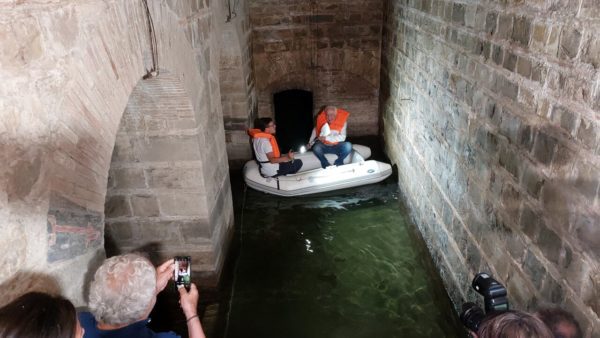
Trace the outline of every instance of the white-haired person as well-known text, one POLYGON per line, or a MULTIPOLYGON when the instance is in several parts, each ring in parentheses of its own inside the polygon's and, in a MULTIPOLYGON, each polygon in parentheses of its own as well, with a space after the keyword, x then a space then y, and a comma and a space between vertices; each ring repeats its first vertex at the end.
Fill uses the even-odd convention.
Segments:
MULTIPOLYGON (((107 259, 96 272, 90 286, 89 299, 89 305, 90 312, 83 312, 78 315, 81 325, 85 330, 84 338, 93 337, 117 338, 124 337, 158 337, 163 338, 180 337, 173 332, 156 333, 147 327, 149 320, 149 315, 155 305, 157 296, 166 286, 173 275, 174 267, 174 260, 172 259, 155 268, 149 260, 139 254, 125 254, 107 259)), ((195 285, 191 284, 189 293, 184 287, 179 288, 180 298, 180 304, 187 320, 188 333, 190 338, 201 338, 205 337, 197 312, 197 306, 199 295, 195 285)))

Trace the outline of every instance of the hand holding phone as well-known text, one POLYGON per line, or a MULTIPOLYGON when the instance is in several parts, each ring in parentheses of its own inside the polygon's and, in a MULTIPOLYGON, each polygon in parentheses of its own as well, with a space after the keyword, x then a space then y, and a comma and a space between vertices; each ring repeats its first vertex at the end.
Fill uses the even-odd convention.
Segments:
POLYGON ((184 286, 188 291, 191 283, 191 256, 176 256, 174 259, 175 265, 174 274, 173 278, 177 288, 184 286))
POLYGON ((174 259, 170 259, 156 268, 156 292, 157 294, 163 290, 167 286, 168 282, 172 277, 174 269, 174 259))

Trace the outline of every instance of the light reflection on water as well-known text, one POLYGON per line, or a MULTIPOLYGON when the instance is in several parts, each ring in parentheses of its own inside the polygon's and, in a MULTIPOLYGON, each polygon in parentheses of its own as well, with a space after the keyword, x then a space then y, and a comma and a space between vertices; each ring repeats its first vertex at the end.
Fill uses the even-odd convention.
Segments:
POLYGON ((227 337, 458 337, 463 335, 449 301, 436 278, 432 278, 424 248, 417 241, 407 217, 400 208, 396 184, 390 180, 378 184, 324 195, 293 198, 271 196, 248 189, 243 212, 241 252, 237 262, 227 332, 227 337))

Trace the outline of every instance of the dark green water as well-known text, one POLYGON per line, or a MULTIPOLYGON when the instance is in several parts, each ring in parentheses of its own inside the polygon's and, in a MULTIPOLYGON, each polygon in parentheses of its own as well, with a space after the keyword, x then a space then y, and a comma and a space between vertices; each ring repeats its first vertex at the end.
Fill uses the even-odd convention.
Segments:
POLYGON ((225 337, 301 338, 356 337, 464 337, 461 326, 435 272, 425 248, 400 203, 395 181, 388 180, 379 184, 311 197, 289 198, 276 197, 248 189, 245 193, 240 228, 241 246, 234 273, 233 288, 225 337))

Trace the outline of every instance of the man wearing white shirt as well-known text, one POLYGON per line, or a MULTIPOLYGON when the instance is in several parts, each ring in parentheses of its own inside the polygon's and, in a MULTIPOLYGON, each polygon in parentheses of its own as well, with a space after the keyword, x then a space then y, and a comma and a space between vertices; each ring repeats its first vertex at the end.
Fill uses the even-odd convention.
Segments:
POLYGON ((248 132, 252 139, 253 148, 256 159, 260 166, 260 174, 267 177, 273 177, 296 173, 302 168, 302 160, 294 160, 294 154, 291 150, 286 154, 281 154, 276 140, 274 136, 276 132, 276 123, 270 118, 259 118, 255 120, 255 129, 250 129, 248 132))
POLYGON ((349 155, 352 150, 352 144, 346 141, 347 119, 350 114, 346 111, 332 106, 328 106, 317 116, 316 125, 312 132, 308 146, 312 146, 312 151, 319 160, 323 169, 331 165, 326 158, 324 154, 331 153, 337 155, 337 159, 334 161, 334 165, 342 165, 345 158, 349 155))

